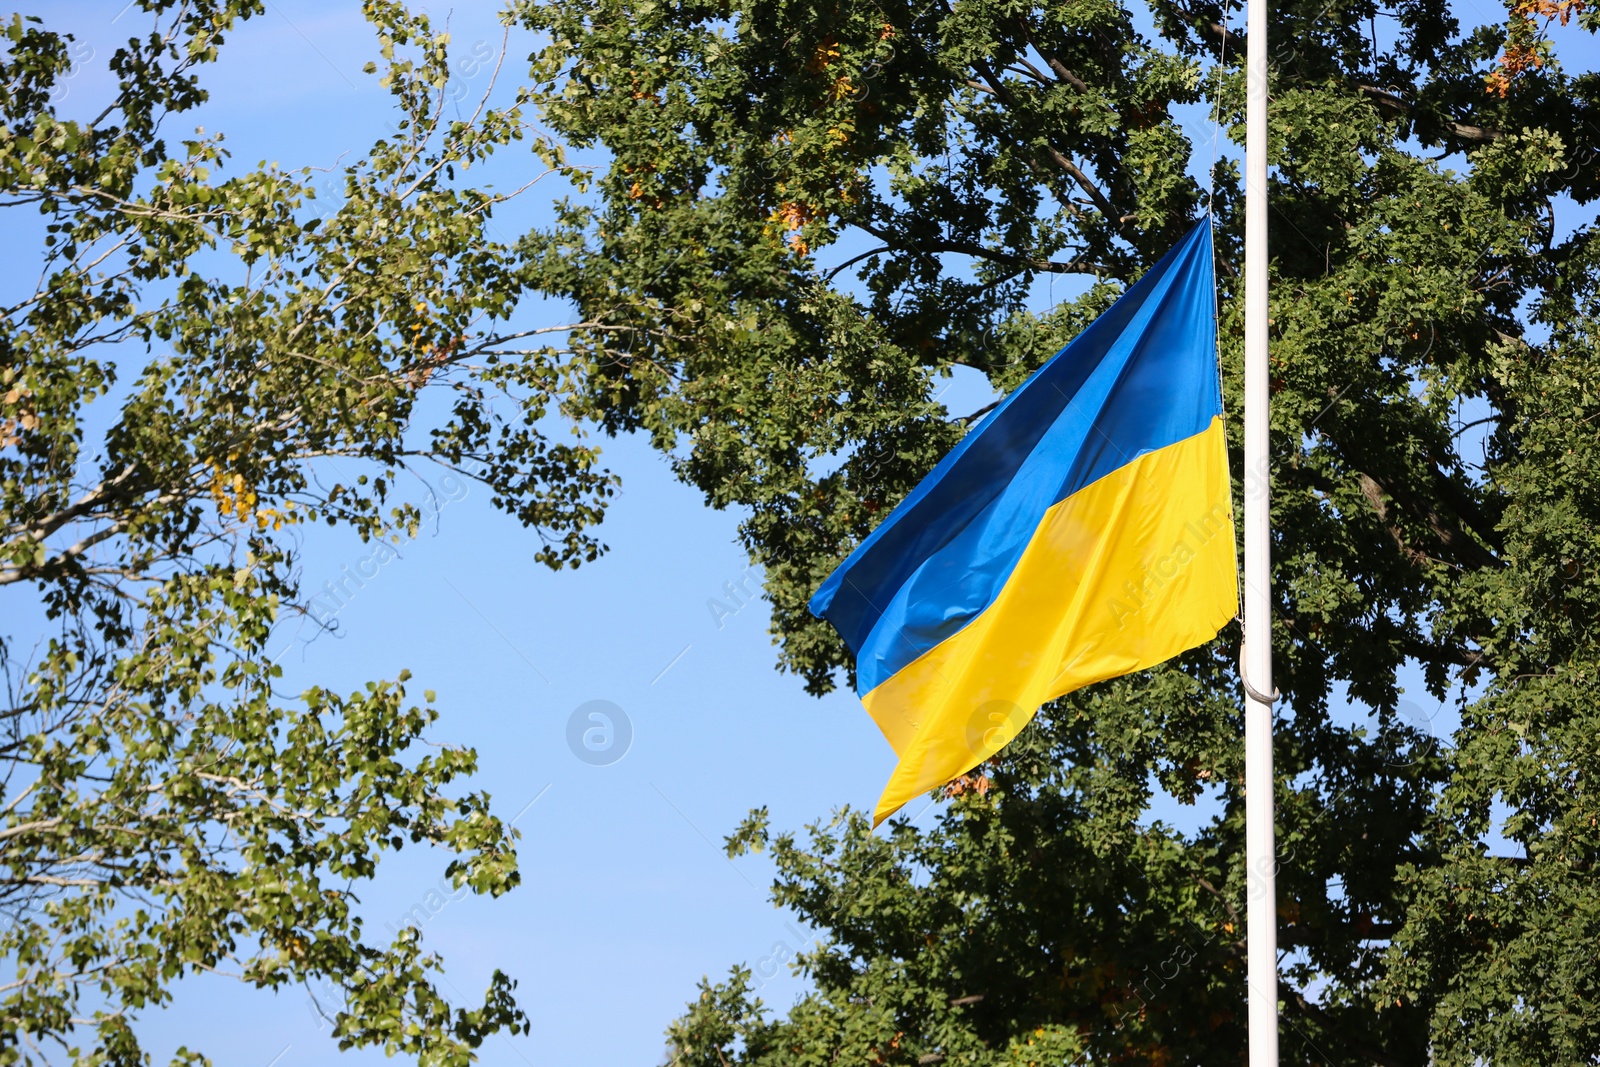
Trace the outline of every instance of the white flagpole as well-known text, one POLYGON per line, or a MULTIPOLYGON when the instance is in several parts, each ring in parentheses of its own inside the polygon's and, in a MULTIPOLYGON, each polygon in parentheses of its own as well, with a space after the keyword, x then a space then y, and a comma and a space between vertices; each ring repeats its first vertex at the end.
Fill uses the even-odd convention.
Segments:
POLYGON ((1272 724, 1271 613, 1270 595, 1268 290, 1267 117, 1268 93, 1266 0, 1249 0, 1247 23, 1247 121, 1246 148, 1244 484, 1244 645, 1240 655, 1245 691, 1247 917, 1248 1067, 1278 1067, 1278 1042, 1272 724))

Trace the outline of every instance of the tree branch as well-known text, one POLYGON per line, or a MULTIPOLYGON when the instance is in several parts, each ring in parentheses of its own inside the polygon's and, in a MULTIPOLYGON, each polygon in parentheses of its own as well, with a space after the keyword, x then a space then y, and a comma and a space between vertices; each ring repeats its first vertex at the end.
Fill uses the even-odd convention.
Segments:
MULTIPOLYGON (((1078 185, 1107 219, 1120 225, 1124 215, 1114 207, 1109 199, 1087 176, 1083 171, 1064 154, 1047 142, 1044 146, 1052 161, 1078 185)), ((1001 79, 982 61, 974 63, 974 67, 988 85, 993 95, 1007 108, 1014 109, 1015 101, 1001 79)))
MULTIPOLYGON (((1415 108, 1413 104, 1397 94, 1376 86, 1358 83, 1355 88, 1362 94, 1369 97, 1381 108, 1416 121, 1415 108)), ((1445 118, 1438 118, 1439 126, 1457 139, 1474 144, 1486 144, 1494 142, 1504 136, 1500 131, 1453 121, 1445 118)))

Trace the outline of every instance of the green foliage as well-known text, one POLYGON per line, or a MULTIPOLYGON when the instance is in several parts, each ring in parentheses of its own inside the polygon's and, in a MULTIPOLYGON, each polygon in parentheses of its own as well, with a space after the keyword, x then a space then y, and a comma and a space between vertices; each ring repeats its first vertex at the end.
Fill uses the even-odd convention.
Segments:
MULTIPOLYGON (((1506 26, 1461 27, 1442 3, 1272 5, 1273 499, 1277 681, 1289 701, 1276 730, 1286 1063, 1572 1064, 1600 1058, 1595 793, 1599 498, 1595 497, 1597 235, 1563 213, 1596 197, 1596 77, 1568 75, 1524 3, 1506 26), (1401 715, 1397 673, 1420 666, 1434 703, 1458 698, 1463 726, 1453 738, 1432 740, 1401 715)), ((531 60, 540 108, 568 142, 610 153, 590 199, 566 204, 562 228, 523 247, 595 327, 577 335, 585 410, 609 431, 644 430, 713 505, 738 507, 750 556, 764 567, 780 663, 819 693, 850 677, 846 650, 803 606, 817 584, 971 424, 937 402, 942 376, 965 366, 1010 389, 1210 209, 1218 232, 1225 400, 1239 411, 1241 197, 1236 167, 1224 161, 1205 189, 1188 172, 1210 150, 1178 122, 1179 107, 1208 107, 1229 138, 1242 138, 1244 42, 1215 3, 905 3, 874 0, 553 0, 519 10, 549 41, 531 60), (1036 282, 1054 274, 1094 279, 1086 294, 1040 316, 1029 310, 1036 282)), ((671 1032, 676 1064, 1064 1062, 1234 1063, 1243 1045, 1242 794, 1235 630, 1172 665, 1061 700, 922 831, 902 821, 878 838, 848 812, 813 830, 806 844, 778 835, 776 899, 817 924, 823 939, 801 962, 815 989, 778 1019, 755 1001, 748 972, 706 988, 671 1032), (1219 801, 1220 813, 1187 835, 1146 818, 1154 793, 1219 801)), ((767 840, 758 822, 731 839, 739 848, 767 840)), ((1240 472, 1241 496, 1269 472, 1240 472)))
MULTIPOLYGON (((365 936, 355 893, 385 853, 412 843, 443 850, 452 884, 495 897, 518 884, 513 833, 466 784, 477 763, 473 751, 422 745, 438 712, 408 696, 405 675, 351 693, 279 691, 284 628, 310 624, 298 585, 301 529, 322 522, 381 544, 415 534, 423 512, 406 494, 431 478, 478 477, 502 507, 542 535, 544 563, 574 566, 602 550, 589 533, 613 487, 590 446, 543 436, 569 383, 557 352, 533 348, 503 325, 529 281, 516 250, 489 237, 490 216, 507 197, 466 182, 470 168, 530 133, 520 107, 480 107, 468 121, 443 120, 448 37, 395 2, 367 2, 400 126, 343 169, 344 201, 313 218, 312 173, 228 167, 222 134, 166 139, 205 94, 199 75, 240 21, 265 12, 255 0, 140 0, 151 31, 131 38, 109 61, 120 88, 103 113, 88 123, 58 115, 51 97, 69 70, 70 37, 29 18, 9 20, 0 87, 0 205, 40 222, 40 286, 9 301, 0 322, 0 585, 43 610, 12 601, 14 631, 0 648, 7 684, 0 740, 0 954, 15 971, 0 987, 0 1063, 144 1064, 136 1018, 169 1002, 174 981, 215 972, 267 989, 313 982, 341 1047, 374 1046, 430 1064, 465 1064, 489 1033, 527 1028, 508 977, 496 972, 481 1006, 452 1007, 434 984, 441 963, 407 930, 388 945, 365 936), (424 428, 413 416, 428 390, 449 413, 424 428), (44 645, 16 647, 31 614, 47 619, 44 645), (93 423, 110 429, 91 439, 89 404, 119 405, 93 423)), ((530 142, 546 173, 566 171, 558 150, 536 134, 530 142)))

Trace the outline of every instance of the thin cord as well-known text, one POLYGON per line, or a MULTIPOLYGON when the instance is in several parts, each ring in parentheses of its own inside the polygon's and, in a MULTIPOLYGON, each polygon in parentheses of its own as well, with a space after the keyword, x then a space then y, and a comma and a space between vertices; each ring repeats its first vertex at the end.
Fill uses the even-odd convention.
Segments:
MULTIPOLYGON (((1219 93, 1213 111, 1213 138, 1211 162, 1208 174, 1209 182, 1207 197, 1207 219, 1213 227, 1213 279, 1214 322, 1220 332, 1220 303, 1215 282, 1216 268, 1214 199, 1219 151, 1221 106, 1219 93)), ((1223 0, 1222 12, 1223 20, 1223 33, 1219 54, 1218 71, 1223 72, 1226 67, 1226 49, 1230 36, 1229 21, 1231 14, 1231 0, 1223 0)), ((1221 380, 1220 343, 1217 348, 1219 393, 1221 380)))
MULTIPOLYGON (((1208 215, 1214 216, 1214 201, 1220 134, 1220 93, 1219 99, 1213 110, 1213 139, 1207 203, 1208 215)), ((1223 33, 1219 53, 1218 71, 1226 70, 1226 49, 1231 35, 1229 24, 1231 13, 1231 0, 1224 0, 1222 7, 1223 25, 1223 33)))
MULTIPOLYGON (((1215 281, 1216 273, 1215 224, 1216 217, 1214 207, 1216 179, 1220 141, 1221 95, 1219 91, 1213 110, 1213 138, 1207 198, 1207 221, 1213 228, 1213 285, 1214 325, 1218 332, 1214 348, 1216 355, 1219 402, 1225 427, 1227 422, 1226 406, 1220 403, 1222 373, 1220 335, 1220 299, 1215 281)), ((1220 78, 1226 69, 1226 51, 1230 36, 1231 0, 1222 0, 1223 33, 1217 68, 1220 78)), ((1236 582, 1239 599, 1237 618, 1244 618, 1243 582, 1236 582)), ((1241 484, 1248 480, 1247 470, 1241 484)), ((1241 660, 1241 677, 1243 677, 1243 668, 1241 660)))

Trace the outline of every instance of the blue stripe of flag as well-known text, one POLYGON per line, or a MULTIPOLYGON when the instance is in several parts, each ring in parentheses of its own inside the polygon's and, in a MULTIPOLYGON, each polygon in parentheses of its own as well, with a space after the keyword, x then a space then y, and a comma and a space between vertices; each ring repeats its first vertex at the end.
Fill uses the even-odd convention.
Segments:
POLYGON ((1049 507, 1140 456, 1202 432, 1222 409, 1216 364, 1210 221, 1203 220, 1093 324, 1047 362, 971 431, 820 587, 809 603, 811 613, 832 623, 858 658, 858 692, 865 693, 961 628, 995 600, 1049 507))

